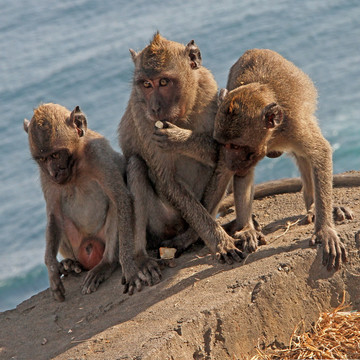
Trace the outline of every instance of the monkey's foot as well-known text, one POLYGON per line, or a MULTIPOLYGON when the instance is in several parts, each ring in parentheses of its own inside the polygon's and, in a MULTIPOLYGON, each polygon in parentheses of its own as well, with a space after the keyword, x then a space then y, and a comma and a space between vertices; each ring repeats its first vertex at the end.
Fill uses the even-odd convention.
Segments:
POLYGON ((215 254, 216 259, 221 263, 233 264, 234 260, 236 262, 241 262, 241 260, 245 258, 245 256, 242 251, 239 250, 235 245, 235 239, 234 239, 229 236, 227 236, 227 238, 222 240, 218 245, 217 243, 215 254))
POLYGON ((108 262, 102 261, 96 266, 88 272, 86 276, 82 285, 82 294, 89 294, 97 290, 100 284, 110 277, 110 276, 117 267, 117 262, 109 264, 108 262))
POLYGON ((329 271, 333 269, 338 270, 341 266, 341 262, 347 262, 347 254, 345 246, 341 241, 338 236, 335 230, 329 226, 324 227, 313 235, 309 243, 312 247, 316 244, 322 244, 323 248, 323 265, 326 266, 329 271))
POLYGON ((334 221, 342 221, 346 219, 351 220, 355 219, 354 218, 354 215, 351 209, 347 207, 339 207, 335 206, 333 209, 333 215, 334 221))
POLYGON ((136 257, 136 263, 144 276, 148 285, 151 286, 155 284, 159 283, 162 277, 161 272, 161 268, 163 267, 164 261, 161 259, 155 259, 148 256, 143 256, 139 257, 136 257))
MULTIPOLYGON (((348 220, 352 220, 354 219, 354 215, 351 209, 347 207, 342 207, 334 206, 333 209, 333 219, 338 222, 346 219, 348 220)), ((314 222, 315 220, 315 215, 313 211, 314 210, 309 210, 305 217, 301 220, 299 221, 299 225, 306 225, 314 222)))
POLYGON ((305 217, 301 219, 298 223, 300 225, 307 225, 314 222, 315 218, 315 216, 312 210, 309 210, 305 216, 305 217))
POLYGON ((60 263, 59 268, 60 274, 64 275, 65 276, 73 272, 77 274, 82 272, 82 267, 80 263, 76 260, 68 258, 67 259, 63 259, 60 263))
POLYGON ((258 231, 254 229, 243 229, 245 230, 236 231, 233 235, 233 236, 236 240, 236 246, 242 250, 242 251, 246 251, 250 253, 256 251, 258 246, 264 245, 267 243, 265 237, 261 231, 258 231))

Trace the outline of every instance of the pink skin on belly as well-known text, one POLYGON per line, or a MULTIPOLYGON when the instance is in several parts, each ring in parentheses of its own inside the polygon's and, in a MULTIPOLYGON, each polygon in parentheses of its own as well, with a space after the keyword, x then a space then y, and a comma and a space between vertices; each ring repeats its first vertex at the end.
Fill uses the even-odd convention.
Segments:
POLYGON ((88 236, 84 237, 84 235, 80 233, 74 224, 70 219, 66 218, 64 221, 64 226, 67 237, 69 240, 77 261, 87 270, 90 270, 96 266, 102 259, 105 248, 105 243, 102 239, 104 238, 103 229, 100 230, 99 233, 94 236, 88 236))

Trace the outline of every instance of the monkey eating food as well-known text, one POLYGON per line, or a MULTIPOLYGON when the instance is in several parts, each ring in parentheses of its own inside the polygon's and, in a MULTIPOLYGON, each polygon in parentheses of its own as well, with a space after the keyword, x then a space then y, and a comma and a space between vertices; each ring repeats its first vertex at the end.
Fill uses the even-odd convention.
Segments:
POLYGON ((153 282, 159 281, 158 263, 148 256, 146 249, 150 242, 153 247, 158 247, 166 240, 166 246, 183 250, 200 237, 221 262, 241 261, 242 255, 235 245, 233 239, 214 221, 214 214, 222 195, 215 199, 208 187, 214 175, 214 168, 218 154, 218 145, 212 137, 214 120, 217 109, 217 85, 210 71, 201 65, 201 52, 193 40, 186 45, 168 40, 156 33, 148 46, 138 53, 130 50, 135 67, 132 90, 126 111, 121 120, 119 127, 119 144, 128 162, 127 171, 128 185, 134 197, 135 229, 135 257, 141 269, 151 275, 153 282))
MULTIPOLYGON (((317 92, 310 78, 292 63, 274 51, 254 49, 246 51, 232 67, 228 76, 227 88, 220 92, 220 104, 215 121, 214 137, 223 147, 226 166, 235 174, 233 179, 236 219, 231 225, 230 233, 242 243, 242 247, 252 252, 257 248, 258 242, 264 240, 263 234, 253 226, 252 213, 254 169, 257 163, 266 156, 277 157, 286 152, 294 156, 302 178, 304 198, 309 220, 315 215, 315 232, 310 241, 311 244, 323 243, 323 263, 329 269, 339 269, 342 261, 346 263, 347 255, 345 247, 339 238, 334 227, 332 215, 332 153, 330 145, 322 135, 314 114, 317 106, 317 92)), ((351 213, 346 210, 341 217, 352 218, 351 213)))
POLYGON ((28 135, 31 154, 39 166, 41 183, 46 203, 47 220, 45 261, 48 271, 51 292, 56 300, 61 301, 65 299, 65 290, 60 276, 72 271, 79 272, 83 269, 89 270, 82 286, 82 293, 90 293, 96 290, 101 282, 108 278, 120 262, 122 269, 124 282, 129 292, 141 287, 141 280, 147 280, 140 273, 133 260, 132 246, 133 238, 132 227, 128 225, 133 222, 131 196, 124 181, 125 171, 125 163, 123 158, 111 148, 107 140, 99 134, 87 128, 87 119, 78 106, 71 112, 62 106, 50 103, 41 105, 35 110, 31 121, 24 119, 24 128, 28 135), (57 257, 58 250, 65 259, 59 263, 57 257))

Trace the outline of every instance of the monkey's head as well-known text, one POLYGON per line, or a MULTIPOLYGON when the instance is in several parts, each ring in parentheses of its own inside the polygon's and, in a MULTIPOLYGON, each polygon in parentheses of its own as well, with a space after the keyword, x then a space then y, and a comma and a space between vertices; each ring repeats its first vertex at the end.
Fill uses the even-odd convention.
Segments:
POLYGON ((138 53, 131 49, 130 50, 135 66, 133 85, 136 96, 136 101, 148 120, 153 123, 159 120, 177 123, 185 120, 188 115, 192 110, 195 103, 199 77, 197 69, 201 66, 201 55, 200 51, 192 39, 186 46, 179 43, 167 40, 157 32, 148 46, 138 53))
POLYGON ((40 168, 46 175, 50 179, 57 184, 65 184, 71 180, 76 162, 77 156, 81 148, 82 143, 81 138, 84 136, 87 129, 87 123, 86 118, 78 106, 71 112, 64 107, 56 104, 49 103, 41 105, 35 110, 31 121, 24 119, 24 130, 28 133, 30 149, 33 158, 38 164, 40 168))
POLYGON ((225 159, 227 167, 239 176, 244 176, 266 155, 268 142, 272 136, 275 129, 282 123, 283 117, 283 109, 276 103, 276 99, 272 91, 265 85, 257 83, 253 83, 239 87, 229 92, 223 88, 219 96, 219 108, 215 119, 214 134, 214 138, 225 147, 225 159))

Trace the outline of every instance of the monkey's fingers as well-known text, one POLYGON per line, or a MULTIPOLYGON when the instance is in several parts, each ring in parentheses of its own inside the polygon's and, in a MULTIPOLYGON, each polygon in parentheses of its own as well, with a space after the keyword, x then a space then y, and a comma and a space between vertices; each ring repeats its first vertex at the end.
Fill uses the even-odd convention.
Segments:
POLYGON ((236 248, 232 249, 227 250, 227 252, 220 252, 220 251, 215 254, 216 259, 222 264, 226 262, 226 263, 230 265, 234 263, 234 261, 237 262, 241 262, 241 260, 245 257, 243 253, 243 252, 236 248))
POLYGON ((347 262, 347 254, 345 246, 340 239, 337 234, 335 230, 331 227, 325 227, 313 235, 310 241, 310 245, 314 245, 320 243, 323 245, 323 257, 322 262, 324 266, 326 266, 329 271, 333 269, 338 270, 341 266, 341 262, 347 262))
POLYGON ((261 233, 261 234, 258 238, 258 242, 259 246, 266 245, 267 243, 267 241, 264 235, 261 233))
POLYGON ((342 211, 340 207, 334 207, 333 212, 333 216, 335 221, 341 221, 345 220, 345 215, 343 211, 342 211))
POLYGON ((82 267, 81 264, 77 261, 72 259, 66 258, 68 259, 65 259, 60 262, 59 269, 60 273, 64 275, 67 275, 72 272, 79 273, 83 272, 82 271, 82 267))
POLYGON ((141 268, 143 276, 145 276, 147 285, 151 286, 160 282, 162 277, 161 272, 159 265, 157 261, 151 259, 146 262, 141 268))
POLYGON ((298 224, 301 225, 307 225, 314 222, 315 215, 314 214, 312 211, 309 211, 305 216, 304 218, 300 220, 298 224))
POLYGON ((333 210, 333 217, 335 221, 342 221, 346 219, 351 220, 355 219, 354 218, 354 215, 351 209, 350 209, 346 207, 334 207, 333 210))
POLYGON ((139 293, 142 289, 142 283, 140 279, 138 278, 134 278, 136 279, 133 279, 129 282, 125 284, 124 290, 123 293, 128 293, 130 296, 133 295, 135 288, 139 293))
POLYGON ((247 251, 250 253, 255 252, 257 249, 258 245, 262 245, 266 244, 266 240, 264 235, 259 231, 256 231, 255 229, 252 229, 248 230, 242 230, 234 233, 233 237, 238 240, 235 245, 243 251, 247 251))
POLYGON ((227 264, 231 265, 233 264, 233 260, 231 256, 230 257, 227 253, 223 253, 222 256, 227 264))

